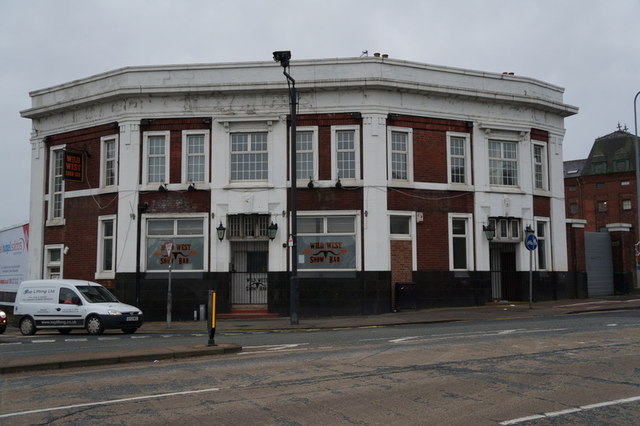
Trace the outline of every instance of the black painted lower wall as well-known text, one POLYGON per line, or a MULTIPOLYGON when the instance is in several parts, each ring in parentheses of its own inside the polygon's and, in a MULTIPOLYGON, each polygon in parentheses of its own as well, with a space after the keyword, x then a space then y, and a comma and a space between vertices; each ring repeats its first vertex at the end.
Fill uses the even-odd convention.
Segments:
MULTIPOLYGON (((391 285, 391 272, 354 272, 341 274, 324 274, 320 276, 300 275, 299 280, 300 308, 298 317, 307 318, 329 316, 374 315, 392 311, 392 293, 395 287, 391 285)), ((478 306, 492 301, 490 272, 417 271, 413 273, 415 291, 404 296, 411 298, 409 306, 419 309, 460 306, 478 306)), ((199 315, 200 305, 208 303, 209 290, 217 290, 217 313, 226 313, 230 311, 230 273, 205 273, 181 274, 174 273, 172 277, 172 320, 178 321, 193 320, 195 310, 199 315)), ((587 297, 586 274, 566 272, 533 272, 533 302, 587 297)), ((162 321, 166 319, 167 274, 140 274, 140 306, 147 321, 162 321)), ((289 274, 285 272, 275 272, 268 275, 268 312, 289 317, 289 274)), ((136 274, 119 274, 112 290, 121 301, 136 305, 136 274)), ((529 300, 529 272, 517 272, 514 285, 517 301, 525 302, 529 300)))

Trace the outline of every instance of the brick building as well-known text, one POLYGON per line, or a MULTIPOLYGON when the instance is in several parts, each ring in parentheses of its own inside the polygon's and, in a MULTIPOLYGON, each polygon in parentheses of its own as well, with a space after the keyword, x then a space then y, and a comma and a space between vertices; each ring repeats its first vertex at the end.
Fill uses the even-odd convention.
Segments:
POLYGON ((135 67, 124 68, 31 93, 33 107, 21 113, 32 121, 31 278, 58 276, 96 280, 113 289, 122 300, 138 304, 150 319, 164 318, 169 260, 172 264, 174 319, 189 319, 205 301, 208 289, 217 289, 220 313, 241 305, 257 305, 275 314, 289 314, 289 272, 292 259, 298 260, 301 316, 381 313, 391 310, 396 282, 415 282, 413 297, 417 308, 477 304, 496 299, 526 300, 530 256, 521 241, 528 226, 537 232, 540 246, 535 257, 535 300, 575 296, 574 277, 568 271, 562 175, 563 120, 578 109, 563 102, 563 89, 535 79, 422 64, 379 57, 294 61, 290 69, 298 89, 297 152, 297 254, 292 258, 289 243, 289 95, 281 66, 272 62, 135 67), (496 229, 493 240, 485 238, 484 228, 496 229))
POLYGON ((636 264, 634 244, 637 240, 637 197, 634 136, 625 130, 620 129, 612 133, 595 139, 588 158, 564 162, 566 209, 569 243, 569 261, 571 270, 583 273, 585 285, 589 296, 628 293, 634 288, 636 264))

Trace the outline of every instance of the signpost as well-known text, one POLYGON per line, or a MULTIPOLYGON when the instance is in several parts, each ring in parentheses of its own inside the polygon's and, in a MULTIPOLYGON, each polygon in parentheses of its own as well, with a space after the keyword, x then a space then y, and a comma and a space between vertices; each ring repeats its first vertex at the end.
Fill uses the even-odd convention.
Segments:
POLYGON ((173 258, 172 254, 173 246, 173 241, 165 243, 165 248, 168 259, 168 281, 167 304, 167 310, 166 314, 167 328, 171 328, 171 321, 172 299, 172 270, 173 258))
POLYGON ((536 236, 531 230, 531 233, 528 232, 524 242, 526 247, 529 251, 530 254, 529 259, 529 309, 532 309, 532 269, 533 251, 537 249, 538 245, 538 241, 536 236))

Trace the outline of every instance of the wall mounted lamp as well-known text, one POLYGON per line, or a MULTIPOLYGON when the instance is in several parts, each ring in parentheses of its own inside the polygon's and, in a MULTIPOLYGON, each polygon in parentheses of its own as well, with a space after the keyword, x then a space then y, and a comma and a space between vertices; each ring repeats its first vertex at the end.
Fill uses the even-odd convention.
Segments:
POLYGON ((491 223, 488 225, 483 225, 483 231, 488 241, 490 242, 494 239, 495 235, 495 229, 494 225, 491 223))
POLYGON ((216 229, 217 236, 219 240, 219 241, 223 241, 225 234, 226 229, 223 225, 221 221, 218 227, 216 229))
POLYGON ((312 179, 310 176, 307 186, 308 189, 312 189, 314 188, 314 184, 312 179))
POLYGON ((197 190, 195 186, 195 183, 191 182, 189 185, 187 190, 190 192, 198 191, 197 190))
POLYGON ((340 189, 342 188, 342 185, 339 176, 335 185, 335 188, 340 189))
POLYGON ((272 221, 270 225, 269 225, 267 229, 268 231, 268 236, 270 240, 274 240, 276 236, 278 228, 278 225, 272 221))
POLYGON ((159 185, 158 191, 162 192, 166 192, 168 191, 167 186, 167 184, 165 183, 163 183, 159 185))

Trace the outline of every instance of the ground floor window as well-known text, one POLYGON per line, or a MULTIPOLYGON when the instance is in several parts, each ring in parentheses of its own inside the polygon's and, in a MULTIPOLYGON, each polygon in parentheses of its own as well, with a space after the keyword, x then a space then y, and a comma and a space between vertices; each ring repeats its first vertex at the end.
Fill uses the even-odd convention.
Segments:
POLYGON ((353 270, 357 268, 356 215, 341 215, 319 216, 298 216, 297 221, 298 236, 297 240, 298 268, 302 270, 353 270))
POLYGON ((449 215, 449 248, 450 270, 468 270, 473 269, 473 262, 472 249, 473 245, 471 227, 471 214, 452 214, 449 215))
POLYGON ((166 271, 171 261, 173 271, 200 271, 205 269, 205 245, 206 225, 203 217, 190 217, 186 218, 148 218, 146 224, 146 271, 166 271), (170 248, 170 252, 166 249, 170 248))
POLYGON ((62 273, 63 269, 63 260, 64 246, 60 244, 61 245, 49 245, 45 246, 44 251, 45 260, 44 261, 44 279, 55 279, 63 277, 62 273))
POLYGON ((536 230, 538 245, 536 251, 537 251, 538 267, 539 270, 547 270, 547 221, 536 221, 536 230))

